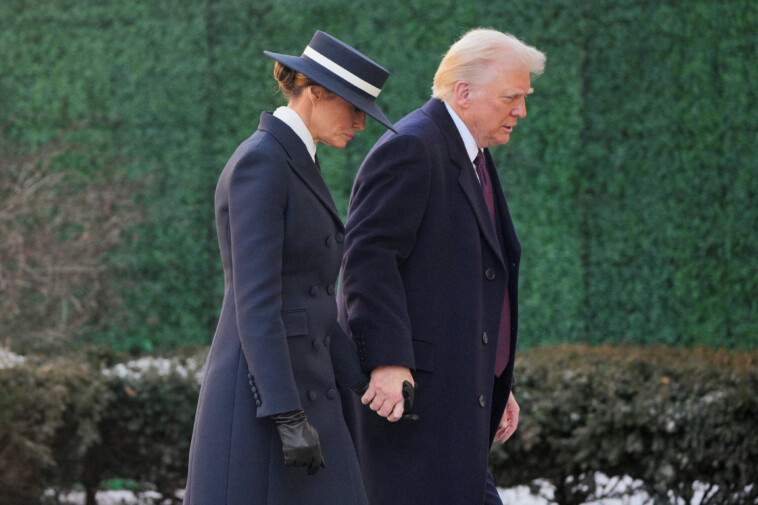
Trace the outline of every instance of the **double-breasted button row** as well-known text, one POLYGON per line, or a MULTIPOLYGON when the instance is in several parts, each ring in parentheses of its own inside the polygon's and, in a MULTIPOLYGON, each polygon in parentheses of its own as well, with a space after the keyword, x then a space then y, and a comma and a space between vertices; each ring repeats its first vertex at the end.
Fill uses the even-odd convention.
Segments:
POLYGON ((344 235, 342 232, 338 232, 334 235, 330 235, 326 237, 325 242, 326 246, 329 247, 336 241, 339 245, 340 244, 344 242, 344 235))
MULTIPOLYGON (((309 288, 308 292, 310 296, 314 297, 318 296, 320 289, 320 287, 314 285, 309 288)), ((333 285, 328 285, 325 289, 326 292, 329 296, 333 296, 335 292, 335 289, 333 285)))
MULTIPOLYGON (((338 394, 336 389, 331 388, 326 391, 326 397, 331 400, 334 400, 338 394)), ((310 401, 314 401, 318 400, 319 396, 317 392, 313 390, 310 390, 307 395, 310 401)))

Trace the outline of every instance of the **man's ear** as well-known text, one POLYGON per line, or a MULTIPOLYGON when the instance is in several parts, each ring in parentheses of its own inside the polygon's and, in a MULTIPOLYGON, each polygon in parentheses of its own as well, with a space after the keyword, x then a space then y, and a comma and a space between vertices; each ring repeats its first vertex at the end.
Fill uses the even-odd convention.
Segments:
POLYGON ((464 110, 468 108, 470 104, 471 100, 471 86, 469 82, 465 81, 457 81, 454 86, 452 92, 452 98, 455 103, 459 107, 464 110))

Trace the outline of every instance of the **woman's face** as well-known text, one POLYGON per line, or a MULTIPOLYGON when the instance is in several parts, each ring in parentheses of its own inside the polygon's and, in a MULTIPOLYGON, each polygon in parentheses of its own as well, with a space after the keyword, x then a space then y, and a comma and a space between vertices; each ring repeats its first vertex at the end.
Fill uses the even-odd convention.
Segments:
POLYGON ((356 132, 365 129, 365 113, 337 95, 329 92, 323 92, 319 99, 315 101, 311 116, 312 132, 315 142, 322 142, 327 145, 341 149, 355 136, 356 132))

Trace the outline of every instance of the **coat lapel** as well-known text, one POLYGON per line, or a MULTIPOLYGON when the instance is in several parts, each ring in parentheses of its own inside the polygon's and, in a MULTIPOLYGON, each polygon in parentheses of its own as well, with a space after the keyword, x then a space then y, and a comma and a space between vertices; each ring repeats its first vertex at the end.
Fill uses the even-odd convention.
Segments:
POLYGON ((503 264, 502 250, 488 211, 482 190, 471 162, 468 157, 463 141, 453 121, 442 102, 436 99, 432 99, 422 108, 435 122, 442 132, 448 147, 451 163, 459 169, 458 182, 472 209, 482 234, 499 259, 503 264))
POLYGON ((495 189, 494 188, 503 188, 497 172, 494 167, 494 161, 488 149, 485 149, 485 155, 488 165, 493 167, 490 174, 493 185, 493 195, 495 199, 496 208, 499 215, 503 237, 504 246, 506 250, 507 257, 510 261, 518 264, 521 256, 521 247, 503 192, 495 189))
POLYGON ((331 214, 335 222, 344 230, 344 225, 329 190, 320 174, 320 170, 311 157, 302 141, 292 129, 283 122, 269 113, 265 112, 261 115, 259 129, 273 135, 286 151, 288 156, 287 162, 294 172, 304 183, 331 214))

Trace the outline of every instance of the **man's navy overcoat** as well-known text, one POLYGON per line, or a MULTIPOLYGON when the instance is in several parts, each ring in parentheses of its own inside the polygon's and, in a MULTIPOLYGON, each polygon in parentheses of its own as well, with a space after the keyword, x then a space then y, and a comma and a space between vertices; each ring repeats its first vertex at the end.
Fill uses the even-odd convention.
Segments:
POLYGON ((377 143, 362 164, 354 185, 346 227, 346 243, 338 299, 341 324, 356 342, 366 372, 385 364, 411 367, 418 388, 414 410, 420 420, 389 423, 361 405, 358 399, 343 395, 348 423, 355 441, 371 505, 484 504, 486 487, 495 492, 487 471, 488 452, 511 387, 516 338, 520 246, 492 160, 486 149, 501 236, 495 233, 475 171, 453 121, 441 100, 432 100, 396 124, 397 133, 388 132, 377 143), (512 325, 510 361, 495 390, 494 367, 499 325, 506 285, 509 289, 512 325))
POLYGON ((217 330, 208 356, 191 445, 185 505, 326 505, 367 503, 353 445, 344 422, 337 382, 347 387, 360 380, 361 372, 356 351, 337 323, 334 287, 343 251, 344 229, 328 190, 306 148, 291 128, 269 113, 263 113, 258 131, 238 147, 220 176, 215 195, 216 224, 225 278, 225 294, 217 330), (318 432, 326 467, 309 477, 303 467, 284 467, 281 442, 274 423, 266 416, 302 408, 318 432))

